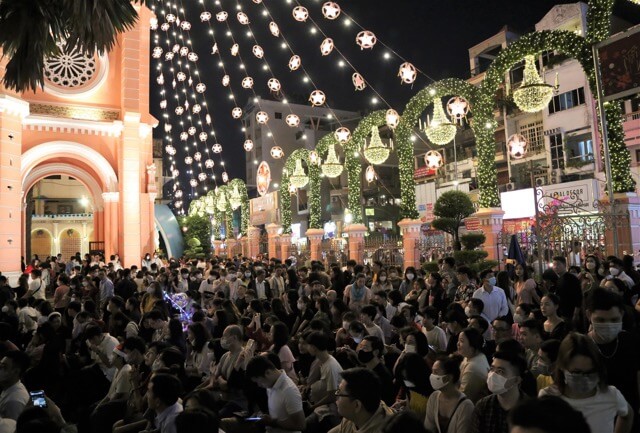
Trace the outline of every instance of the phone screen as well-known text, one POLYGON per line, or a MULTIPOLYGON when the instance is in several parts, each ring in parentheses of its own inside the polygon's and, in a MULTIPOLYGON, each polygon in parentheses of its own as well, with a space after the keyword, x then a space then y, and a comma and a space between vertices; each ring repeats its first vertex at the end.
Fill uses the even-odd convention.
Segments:
POLYGON ((245 421, 253 422, 261 420, 261 417, 247 417, 249 418, 245 418, 245 421))
POLYGON ((36 391, 30 392, 30 395, 33 405, 37 407, 46 408, 47 406, 44 391, 40 390, 41 391, 36 391))

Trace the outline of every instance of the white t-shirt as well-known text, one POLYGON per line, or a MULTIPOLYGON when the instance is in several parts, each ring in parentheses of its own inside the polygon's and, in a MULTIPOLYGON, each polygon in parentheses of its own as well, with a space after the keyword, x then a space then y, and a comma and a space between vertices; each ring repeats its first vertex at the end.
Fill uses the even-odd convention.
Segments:
POLYGON ((124 394, 128 395, 132 390, 130 378, 130 374, 132 369, 131 365, 126 364, 119 370, 117 370, 111 383, 107 396, 111 399, 117 394, 124 394))
POLYGON ((436 351, 445 351, 447 346, 447 338, 446 334, 444 330, 438 326, 436 326, 429 332, 424 326, 421 331, 426 335, 429 345, 433 346, 436 351))
POLYGON ((369 335, 379 337, 383 344, 387 343, 386 342, 385 337, 383 332, 381 328, 377 325, 375 323, 370 326, 371 327, 365 326, 365 328, 369 335))
MULTIPOLYGON (((579 411, 583 414, 593 433, 614 433, 615 419, 618 416, 626 416, 628 413, 628 403, 618 389, 613 386, 608 386, 604 392, 599 390, 594 396, 583 399, 574 399, 566 397, 563 395, 559 396, 571 405, 575 409, 579 411)), ((557 389, 554 386, 545 388, 540 391, 539 396, 552 395, 557 395, 557 389)))
POLYGON ((29 284, 29 288, 32 292, 32 296, 36 299, 40 299, 45 300, 46 298, 46 285, 44 281, 40 278, 34 280, 29 284))
MULTIPOLYGON (((297 387, 283 370, 273 387, 267 389, 269 415, 272 419, 282 421, 289 418, 296 413, 303 411, 301 395, 297 387)), ((284 430, 274 427, 267 427, 266 431, 270 433, 299 433, 299 431, 284 430)))
MULTIPOLYGON (((105 354, 111 364, 114 355, 113 352, 114 348, 119 344, 119 341, 114 337, 108 334, 104 334, 103 333, 104 337, 97 347, 99 351, 105 354)), ((90 355, 93 360, 97 363, 105 376, 110 382, 112 381, 116 371, 115 367, 108 368, 102 361, 98 354, 92 351, 90 355)))

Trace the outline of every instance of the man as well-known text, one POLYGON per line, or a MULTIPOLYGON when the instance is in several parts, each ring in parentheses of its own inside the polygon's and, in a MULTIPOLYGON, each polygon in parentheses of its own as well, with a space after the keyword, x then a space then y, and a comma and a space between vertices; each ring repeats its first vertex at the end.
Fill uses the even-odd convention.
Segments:
POLYGON ((436 352, 441 352, 446 350, 447 344, 447 339, 445 331, 436 324, 438 320, 439 313, 436 308, 432 306, 428 306, 424 311, 423 324, 422 332, 425 334, 429 343, 433 347, 436 352))
MULTIPOLYGON (((624 268, 624 262, 620 259, 613 256, 609 258, 609 270, 610 276, 606 279, 611 279, 610 277, 620 279, 622 281, 626 284, 628 289, 632 289, 635 284, 632 278, 625 273, 624 268)), ((604 286, 605 278, 601 284, 604 286)))
POLYGON ((343 298, 344 301, 352 311, 359 311, 363 306, 368 304, 372 296, 371 291, 365 284, 366 280, 366 275, 363 273, 358 273, 354 283, 345 287, 343 298))
POLYGON ((538 366, 539 357, 538 352, 543 341, 543 329, 541 323, 534 319, 529 319, 519 325, 519 333, 518 340, 525 349, 525 355, 529 370, 536 378, 541 372, 538 366))
POLYGON ((114 348, 119 344, 118 340, 107 333, 103 333, 98 325, 92 324, 85 327, 85 335, 87 340, 87 344, 93 364, 82 369, 80 384, 91 384, 91 392, 87 396, 87 403, 92 403, 106 394, 113 379, 116 371, 112 361, 114 348))
POLYGON ((168 326, 168 322, 164 320, 163 313, 157 310, 153 310, 146 314, 147 326, 154 330, 151 340, 152 342, 156 341, 160 341, 164 339, 165 330, 168 326))
POLYGON ((246 369, 246 377, 262 388, 265 388, 267 393, 268 415, 263 415, 258 423, 266 426, 266 432, 271 433, 293 432, 299 433, 305 428, 305 419, 300 392, 295 384, 283 370, 277 369, 267 356, 259 356, 250 360, 246 369))
POLYGON ((254 290, 259 300, 271 299, 272 295, 270 286, 269 282, 265 278, 265 269, 259 269, 256 273, 256 278, 250 282, 248 286, 248 290, 254 290))
POLYGON ((457 269, 456 274, 459 284, 457 287, 454 295, 451 299, 465 307, 477 289, 476 285, 471 281, 473 275, 473 271, 469 267, 465 266, 459 266, 457 269))
POLYGON ((6 276, 0 274, 0 307, 4 306, 7 301, 12 300, 15 296, 13 289, 9 285, 6 276))
POLYGON ((276 265, 274 272, 269 281, 270 286, 272 291, 272 296, 275 298, 280 298, 285 290, 285 284, 283 276, 284 272, 284 268, 280 265, 276 265))
POLYGON ((46 285, 42 279, 42 275, 41 270, 37 269, 33 269, 30 274, 32 280, 27 291, 23 297, 23 298, 27 299, 33 297, 36 299, 46 300, 46 285))
POLYGON ((452 257, 444 257, 439 264, 440 272, 443 278, 447 278, 449 284, 445 287, 447 298, 451 300, 455 297, 458 287, 461 283, 457 277, 457 273, 455 270, 455 259, 452 257))
POLYGON ((123 299, 126 300, 133 296, 137 290, 137 286, 132 278, 131 269, 125 268, 122 273, 122 277, 114 289, 114 294, 119 296, 123 299))
POLYGON ((30 363, 28 355, 19 351, 8 351, 0 361, 0 388, 2 388, 0 395, 0 417, 15 420, 18 418, 29 401, 29 394, 27 390, 20 380, 21 377, 29 366, 30 363))
POLYGON ((380 381, 375 373, 363 368, 352 368, 341 373, 342 379, 336 393, 338 412, 343 418, 340 424, 328 432, 330 433, 376 433, 382 431, 384 426, 394 412, 381 401, 380 381))
POLYGON ((214 373, 211 377, 209 387, 220 392, 220 398, 224 403, 224 407, 220 411, 221 418, 231 416, 235 411, 242 410, 246 410, 247 402, 246 398, 243 392, 243 383, 244 368, 237 369, 234 367, 241 355, 245 356, 243 344, 243 333, 241 328, 236 325, 229 325, 224 329, 220 344, 223 349, 228 351, 222 355, 214 373))
POLYGON ((495 342, 496 346, 508 340, 513 339, 512 327, 508 320, 506 316, 496 318, 491 324, 492 326, 492 335, 495 342))
POLYGON ((312 265, 312 272, 316 274, 318 279, 325 289, 331 289, 331 279, 329 275, 325 272, 323 262, 315 261, 312 265))
POLYGON ((573 245, 572 250, 569 255, 569 265, 572 266, 576 266, 579 268, 583 267, 582 266, 582 259, 581 242, 577 241, 573 243, 573 245))
POLYGON ((388 294, 384 291, 380 291, 374 295, 374 300, 377 304, 382 305, 385 309, 386 314, 386 318, 390 319, 395 315, 397 311, 397 307, 393 306, 388 300, 388 294))
POLYGON ((392 405, 395 401, 395 397, 392 374, 387 368, 381 360, 384 350, 384 343, 377 337, 369 335, 364 338, 357 348, 356 352, 359 363, 368 370, 375 372, 380 380, 381 399, 388 405, 392 405))
POLYGON ((366 305, 361 309, 360 316, 360 320, 364 326, 367 331, 368 335, 376 336, 382 340, 383 344, 385 343, 385 337, 382 329, 373 322, 377 314, 377 307, 370 305, 366 305))
POLYGON ((161 433, 176 433, 175 417, 184 410, 179 400, 181 385, 179 380, 175 376, 168 374, 155 374, 149 381, 146 397, 149 408, 154 410, 156 414, 154 421, 155 430, 161 433))
POLYGON ((574 408, 562 398, 554 396, 547 396, 536 399, 529 399, 525 400, 519 404, 509 412, 508 418, 510 429, 510 433, 563 433, 567 432, 578 433, 593 433, 590 428, 581 412, 574 408))
POLYGON ((481 299, 484 304, 483 314, 490 323, 498 317, 505 316, 509 313, 509 309, 505 293, 501 288, 495 286, 495 277, 493 271, 490 269, 486 269, 480 273, 479 277, 482 282, 482 286, 473 293, 473 298, 481 299))
POLYGON ((112 281, 108 278, 107 274, 104 270, 98 271, 98 277, 100 281, 99 288, 99 296, 100 306, 102 307, 106 306, 108 300, 114 296, 114 286, 112 281))
POLYGON ((558 315, 567 319, 572 320, 575 314, 579 312, 583 299, 580 283, 577 277, 567 271, 566 259, 562 256, 555 256, 553 259, 553 269, 558 276, 558 280, 556 284, 555 293, 560 299, 558 315))

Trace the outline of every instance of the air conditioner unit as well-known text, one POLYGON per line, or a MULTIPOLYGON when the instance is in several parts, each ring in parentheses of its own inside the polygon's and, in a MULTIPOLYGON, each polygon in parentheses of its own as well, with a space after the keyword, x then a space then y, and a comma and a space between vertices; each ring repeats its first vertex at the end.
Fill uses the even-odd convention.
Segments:
POLYGON ((536 177, 535 180, 535 185, 537 186, 541 186, 546 185, 547 181, 547 180, 546 176, 542 176, 540 177, 536 177))
POLYGON ((513 191, 517 188, 516 187, 515 183, 511 182, 506 185, 506 190, 509 191, 513 191))

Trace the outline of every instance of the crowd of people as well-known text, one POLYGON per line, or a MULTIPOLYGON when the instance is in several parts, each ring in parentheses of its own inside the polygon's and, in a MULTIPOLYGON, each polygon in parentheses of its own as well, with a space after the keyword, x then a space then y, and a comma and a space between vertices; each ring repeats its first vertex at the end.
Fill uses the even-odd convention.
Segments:
POLYGON ((640 278, 631 258, 585 256, 581 266, 567 266, 566 257, 558 256, 537 282, 532 268, 520 263, 507 270, 484 269, 478 272, 447 257, 440 260, 438 272, 348 261, 345 267, 319 262, 240 257, 166 261, 153 254, 145 255, 140 266, 122 267, 117 256, 75 256, 65 261, 59 256, 30 262, 14 288, 0 275, 0 433, 94 432, 98 433, 289 432, 322 433, 424 432, 433 433, 627 433, 638 429, 640 349, 637 343, 640 278))

